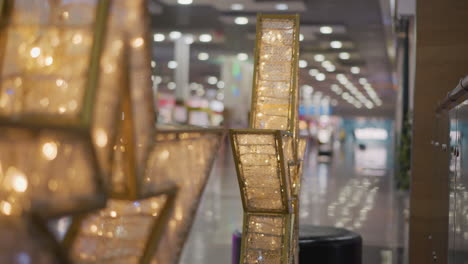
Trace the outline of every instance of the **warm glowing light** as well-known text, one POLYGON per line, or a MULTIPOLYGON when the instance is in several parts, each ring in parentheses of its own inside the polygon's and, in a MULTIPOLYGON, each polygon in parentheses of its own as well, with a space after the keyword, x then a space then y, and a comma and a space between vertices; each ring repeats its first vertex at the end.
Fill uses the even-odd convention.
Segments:
POLYGON ((3 214, 8 215, 10 215, 12 211, 12 206, 9 202, 5 201, 2 201, 0 204, 0 210, 1 210, 3 214))
POLYGON ((247 17, 236 17, 234 21, 236 23, 234 24, 241 25, 245 25, 249 23, 249 21, 247 17))
POLYGON ((23 172, 13 167, 11 167, 7 170, 6 174, 6 178, 8 182, 10 182, 12 188, 17 192, 24 192, 26 191, 28 186, 28 182, 23 172))
POLYGON ((39 57, 41 53, 41 49, 38 47, 33 47, 30 52, 31 57, 35 58, 39 57))
POLYGON ((117 217, 117 212, 115 211, 111 211, 110 214, 110 216, 114 218, 117 217))
POLYGON ((132 45, 134 48, 138 48, 142 46, 143 46, 144 42, 144 39, 141 37, 139 37, 132 40, 132 45))
POLYGON ((42 152, 44 156, 47 160, 54 160, 57 156, 58 151, 57 146, 58 145, 54 142, 47 142, 42 145, 42 152))
POLYGON ((305 38, 303 34, 300 34, 299 37, 299 41, 303 41, 305 38))
POLYGON ((79 45, 78 44, 82 43, 83 39, 83 36, 80 34, 78 33, 74 35, 72 39, 73 44, 79 45))
POLYGON ((45 65, 48 66, 52 65, 53 61, 53 57, 49 56, 48 55, 45 59, 45 65))
POLYGON ((105 147, 108 143, 108 138, 107 134, 105 130, 101 128, 99 128, 95 130, 94 134, 95 138, 95 142, 98 147, 105 147))

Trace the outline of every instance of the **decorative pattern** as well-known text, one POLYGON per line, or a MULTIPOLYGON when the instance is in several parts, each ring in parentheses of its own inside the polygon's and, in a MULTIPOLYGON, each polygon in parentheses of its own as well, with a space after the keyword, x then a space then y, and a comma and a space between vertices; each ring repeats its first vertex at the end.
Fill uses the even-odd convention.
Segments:
POLYGON ((148 165, 143 193, 148 194, 166 185, 170 182, 176 183, 179 188, 173 213, 170 217, 169 223, 163 233, 161 243, 151 263, 164 264, 174 264, 178 263, 185 242, 193 222, 200 199, 207 182, 208 178, 210 172, 219 147, 224 137, 224 132, 221 130, 209 129, 200 130, 188 129, 181 130, 167 129, 160 129, 156 137, 156 142, 155 147, 150 156, 148 165))
POLYGON ((110 141, 114 125, 112 116, 117 117, 118 98, 114 96, 116 86, 99 83, 100 61, 104 69, 117 63, 110 58, 118 48, 110 49, 101 57, 101 50, 107 18, 108 0, 98 1, 31 1, 30 0, 4 1, 6 15, 2 17, 0 40, 0 124, 0 175, 13 180, 13 188, 8 183, 0 186, 1 199, 12 206, 12 211, 31 210, 43 216, 56 216, 100 207, 104 205, 104 191, 102 182, 105 174, 109 172, 109 161, 112 154, 110 141))
POLYGON ((297 118, 298 112, 297 108, 298 92, 297 86, 299 21, 298 16, 278 15, 259 15, 257 19, 257 35, 250 129, 244 130, 229 130, 244 210, 244 218, 241 255, 241 263, 247 264, 260 263, 290 264, 298 262, 297 248, 298 238, 298 197, 300 185, 299 160, 297 130, 298 123, 297 118))

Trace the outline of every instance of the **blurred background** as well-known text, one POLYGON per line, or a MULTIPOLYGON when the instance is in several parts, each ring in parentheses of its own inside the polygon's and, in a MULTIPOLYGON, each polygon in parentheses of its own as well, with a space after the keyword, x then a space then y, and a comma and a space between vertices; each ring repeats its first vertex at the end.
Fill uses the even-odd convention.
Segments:
MULTIPOLYGON (((220 126, 228 128, 247 128, 251 96, 257 13, 280 14, 300 14, 300 46, 299 77, 300 99, 300 133, 310 138, 306 159, 301 200, 301 223, 343 227, 360 233, 364 240, 364 264, 404 263, 408 238, 409 179, 411 114, 413 90, 412 84, 414 59, 414 1, 392 0, 292 0, 286 1, 262 0, 149 0, 149 10, 152 16, 153 58, 153 87, 157 95, 154 99, 159 108, 158 121, 206 126, 220 126)), ((225 144, 218 157, 182 259, 183 264, 212 263, 231 263, 231 234, 242 226, 242 209, 237 180, 229 144, 225 144)))

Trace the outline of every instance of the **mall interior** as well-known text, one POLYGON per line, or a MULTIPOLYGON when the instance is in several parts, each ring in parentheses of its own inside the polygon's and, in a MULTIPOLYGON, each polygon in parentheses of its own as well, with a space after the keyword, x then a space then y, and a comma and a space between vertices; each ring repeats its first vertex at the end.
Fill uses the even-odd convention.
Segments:
POLYGON ((77 263, 166 264, 307 264, 391 264, 468 263, 468 176, 462 171, 468 164, 468 98, 468 0, 53 0, 0 0, 0 263, 25 264, 77 263))

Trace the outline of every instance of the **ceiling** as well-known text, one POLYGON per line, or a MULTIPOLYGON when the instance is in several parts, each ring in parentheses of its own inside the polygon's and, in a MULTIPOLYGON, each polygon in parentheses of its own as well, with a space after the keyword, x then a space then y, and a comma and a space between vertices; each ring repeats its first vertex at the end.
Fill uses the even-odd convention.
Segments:
MULTIPOLYGON (((254 49, 255 31, 255 17, 257 13, 299 13, 301 17, 301 33, 304 38, 301 42, 300 59, 307 61, 307 66, 300 69, 300 86, 308 85, 312 87, 315 95, 328 96, 336 105, 334 112, 341 115, 364 116, 389 116, 393 115, 396 94, 392 77, 392 68, 389 57, 382 9, 379 0, 315 0, 293 1, 234 0, 195 0, 189 5, 179 5, 176 0, 152 0, 149 7, 152 17, 152 27, 153 33, 165 34, 165 40, 154 44, 154 56, 157 63, 155 74, 162 76, 162 87, 164 91, 164 84, 172 80, 173 71, 167 67, 167 62, 174 58, 173 43, 168 39, 169 32, 176 30, 185 34, 193 34, 195 41, 191 46, 190 82, 206 82, 206 76, 220 76, 220 58, 224 55, 243 53, 252 54, 254 49), (317 54, 322 55, 335 69, 329 73, 323 66, 323 62, 316 61, 317 54), (248 25, 235 25, 235 18, 240 16, 248 18, 248 25), (207 43, 198 41, 199 34, 210 34, 213 39, 207 43), (201 52, 209 53, 210 60, 201 61, 196 56, 201 52), (330 34, 322 34, 320 28, 324 26, 330 26, 334 31, 330 34), (345 92, 354 98, 355 103, 349 103, 342 98, 345 92), (316 76, 309 75, 318 72, 325 74, 325 80, 319 82, 316 76), (341 41, 342 48, 334 48, 330 45, 332 41, 341 41), (287 4, 288 11, 277 10, 277 4, 287 4), (242 4, 243 10, 232 10, 232 4, 242 4), (359 74, 351 74, 351 67, 359 67, 359 74), (373 107, 367 107, 366 101, 371 103, 373 107), (371 96, 373 90, 375 95, 371 96), (355 107, 360 104, 360 108, 355 107)), ((207 85, 207 89, 216 87, 207 85)))

